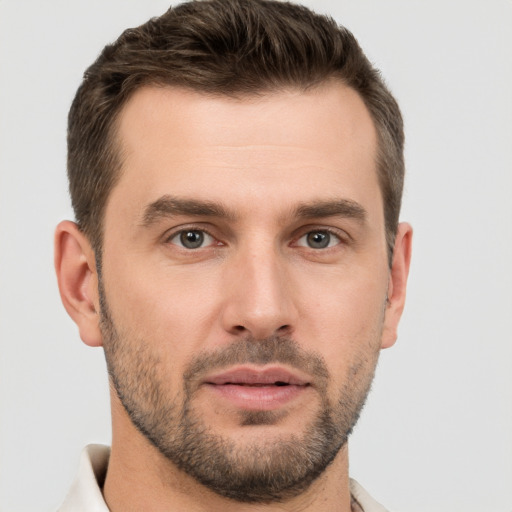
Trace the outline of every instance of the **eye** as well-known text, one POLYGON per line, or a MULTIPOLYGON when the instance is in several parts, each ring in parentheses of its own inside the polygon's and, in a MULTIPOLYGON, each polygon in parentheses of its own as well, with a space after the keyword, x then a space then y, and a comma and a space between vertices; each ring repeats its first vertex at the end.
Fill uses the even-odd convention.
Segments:
POLYGON ((187 229, 179 232, 172 236, 169 240, 169 242, 181 247, 192 250, 211 245, 215 242, 215 239, 210 235, 204 231, 195 229, 187 229))
POLYGON ((297 241, 297 246, 308 247, 314 249, 323 249, 331 247, 338 245, 341 241, 339 237, 333 233, 329 231, 325 230, 315 230, 307 233, 301 237, 297 241))

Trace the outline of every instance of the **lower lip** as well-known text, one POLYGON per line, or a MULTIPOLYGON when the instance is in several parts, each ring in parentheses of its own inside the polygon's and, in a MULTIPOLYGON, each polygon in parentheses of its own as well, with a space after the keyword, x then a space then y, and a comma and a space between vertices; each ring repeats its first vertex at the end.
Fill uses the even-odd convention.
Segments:
POLYGON ((228 384, 222 385, 206 384, 206 387, 227 401, 239 408, 249 410, 274 410, 287 404, 298 397, 305 392, 308 386, 293 385, 281 386, 270 385, 266 386, 255 386, 228 384))

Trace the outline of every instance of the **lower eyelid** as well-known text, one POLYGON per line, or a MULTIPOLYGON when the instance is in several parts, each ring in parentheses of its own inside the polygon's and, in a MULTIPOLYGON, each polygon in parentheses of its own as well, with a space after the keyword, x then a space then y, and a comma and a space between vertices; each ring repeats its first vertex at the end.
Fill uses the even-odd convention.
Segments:
POLYGON ((194 249, 199 249, 208 247, 215 244, 216 238, 207 231, 203 229, 186 228, 175 232, 165 238, 165 243, 172 244, 178 247, 188 250, 195 250, 184 246, 180 241, 180 237, 183 233, 190 232, 201 232, 204 236, 204 243, 199 247, 194 249), (177 240, 178 242, 173 241, 177 240))
POLYGON ((313 229, 303 234, 295 240, 294 244, 303 247, 315 250, 328 249, 333 247, 337 245, 343 244, 346 240, 339 234, 331 230, 325 229, 319 229, 315 230, 313 229), (337 243, 333 245, 329 245, 325 248, 317 249, 308 246, 307 243, 301 244, 297 244, 300 240, 306 237, 312 233, 326 233, 337 241, 337 243))
MULTIPOLYGON (((329 249, 339 245, 349 243, 348 236, 344 236, 332 230, 326 229, 311 229, 294 240, 291 245, 296 245, 318 251, 322 249, 329 249), (318 249, 308 246, 306 242, 299 244, 298 242, 303 239, 308 235, 315 232, 322 233, 327 233, 338 242, 333 245, 329 245, 324 248, 318 249)), ((180 234, 190 231, 202 232, 205 238, 203 245, 195 249, 202 249, 215 245, 225 245, 208 231, 203 228, 187 227, 189 228, 183 228, 170 234, 164 238, 164 243, 174 245, 190 251, 194 249, 188 248, 182 245, 183 244, 172 241, 176 239, 179 241, 180 234)))

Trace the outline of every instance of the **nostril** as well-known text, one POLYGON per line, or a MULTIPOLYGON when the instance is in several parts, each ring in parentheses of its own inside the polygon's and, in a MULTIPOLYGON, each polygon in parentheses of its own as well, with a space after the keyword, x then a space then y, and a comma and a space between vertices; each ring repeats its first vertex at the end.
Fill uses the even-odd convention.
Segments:
POLYGON ((283 325, 279 327, 274 331, 265 329, 258 329, 257 326, 253 329, 240 324, 234 325, 230 328, 230 333, 236 335, 245 335, 250 334, 256 339, 263 339, 269 336, 276 335, 287 336, 291 335, 292 331, 291 325, 287 324, 283 325))

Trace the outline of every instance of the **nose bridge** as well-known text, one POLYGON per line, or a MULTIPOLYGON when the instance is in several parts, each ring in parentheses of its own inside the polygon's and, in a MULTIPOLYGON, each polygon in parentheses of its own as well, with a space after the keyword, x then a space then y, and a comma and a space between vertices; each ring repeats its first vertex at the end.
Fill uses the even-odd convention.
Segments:
POLYGON ((286 258, 272 239, 262 236, 252 240, 240 247, 230 274, 231 289, 225 311, 225 328, 233 332, 250 334, 258 339, 262 339, 278 332, 290 332, 294 328, 296 312, 287 270, 286 258))

